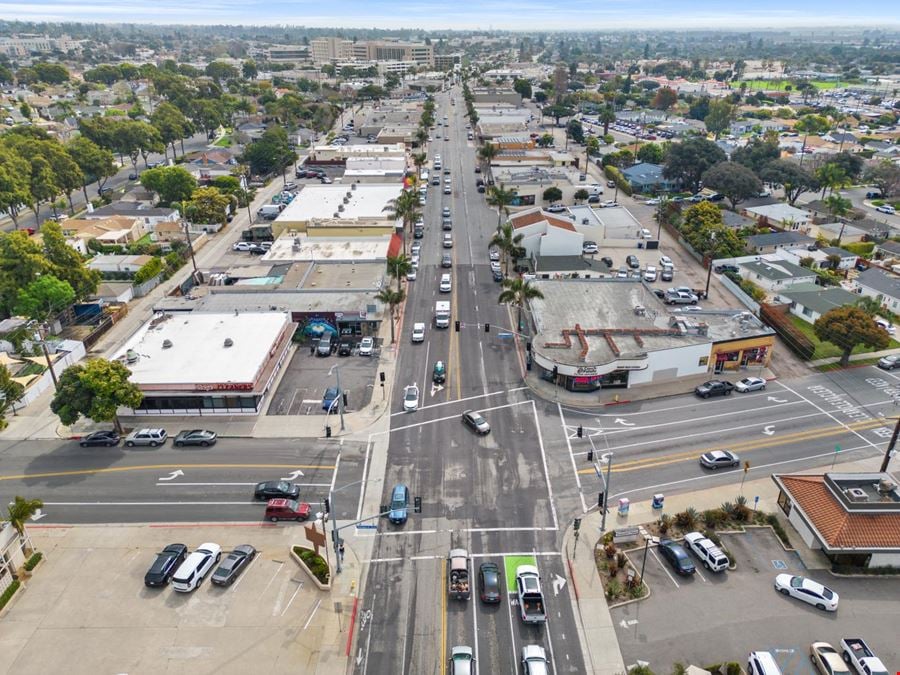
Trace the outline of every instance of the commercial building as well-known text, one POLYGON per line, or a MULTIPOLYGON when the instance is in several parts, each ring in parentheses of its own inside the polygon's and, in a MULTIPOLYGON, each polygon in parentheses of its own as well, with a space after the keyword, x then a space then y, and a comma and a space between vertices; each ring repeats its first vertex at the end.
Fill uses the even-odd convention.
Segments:
POLYGON ((513 227, 516 236, 522 235, 520 246, 525 250, 525 257, 578 256, 581 252, 585 236, 578 232, 570 219, 556 216, 548 213, 539 208, 535 208, 512 215, 509 220, 513 227))
POLYGON ((420 66, 433 66, 434 61, 432 45, 397 41, 353 41, 335 37, 323 37, 310 40, 310 52, 313 62, 317 65, 344 61, 371 62, 408 61, 420 66))
POLYGON ((334 146, 330 145, 317 146, 310 152, 307 164, 313 165, 320 164, 330 164, 343 165, 349 157, 364 157, 369 158, 392 157, 406 157, 407 153, 406 146, 402 143, 389 143, 387 144, 365 144, 334 146))
POLYGON ((333 37, 319 37, 311 40, 309 45, 311 57, 315 65, 319 66, 337 61, 349 60, 350 56, 350 46, 352 42, 343 38, 333 37))
POLYGON ((450 54, 433 54, 433 64, 435 69, 441 71, 449 71, 462 64, 463 53, 454 53, 450 54))
POLYGON ((530 317, 533 329, 531 345, 533 361, 541 377, 569 390, 587 392, 603 388, 625 388, 637 385, 660 383, 686 377, 763 367, 768 363, 774 343, 774 332, 748 312, 736 310, 689 312, 670 312, 646 285, 636 280, 596 279, 538 280, 531 282, 545 297, 530 301, 530 317))
POLYGON ((272 226, 278 232, 306 233, 310 236, 331 237, 368 237, 391 235, 402 223, 390 217, 394 200, 399 197, 403 189, 402 182, 388 183, 360 183, 323 185, 311 184, 305 185, 290 204, 280 213, 272 226))
POLYGON ((807 546, 822 551, 835 566, 857 568, 900 567, 900 492, 893 477, 887 473, 826 473, 822 475, 799 475, 773 474, 772 479, 780 489, 778 505, 807 546))
POLYGON ((302 45, 276 45, 268 48, 265 53, 265 56, 268 61, 276 63, 297 63, 306 61, 310 59, 310 47, 302 45))
POLYGON ((555 187, 562 191, 562 203, 574 203, 574 195, 580 189, 587 187, 586 183, 581 181, 578 172, 568 167, 557 167, 528 165, 520 166, 496 166, 492 164, 491 173, 496 184, 501 185, 506 189, 515 191, 517 196, 511 206, 532 206, 544 203, 543 194, 548 188, 555 187))
POLYGON ((128 340, 117 356, 132 372, 130 380, 145 394, 141 405, 132 412, 136 415, 194 415, 255 414, 259 412, 270 387, 288 352, 296 325, 287 312, 272 311, 235 313, 159 313, 128 340))
POLYGON ((56 51, 64 53, 71 51, 81 52, 81 43, 65 35, 58 37, 51 37, 44 35, 23 34, 13 37, 6 37, 0 38, 0 53, 13 57, 26 57, 33 53, 46 53, 56 51))

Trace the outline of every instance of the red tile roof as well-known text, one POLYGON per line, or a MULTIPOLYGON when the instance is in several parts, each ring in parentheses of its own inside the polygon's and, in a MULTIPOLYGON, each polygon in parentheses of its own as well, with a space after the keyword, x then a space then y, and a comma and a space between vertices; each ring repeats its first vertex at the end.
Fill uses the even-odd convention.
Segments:
POLYGON ((530 213, 526 213, 518 216, 514 216, 510 219, 515 229, 538 223, 544 221, 553 226, 572 231, 576 231, 572 222, 566 219, 557 218, 542 211, 538 210, 530 213))
POLYGON ((866 514, 848 512, 824 483, 824 476, 803 475, 799 476, 782 476, 778 479, 820 534, 831 549, 852 548, 900 548, 900 513, 866 514))

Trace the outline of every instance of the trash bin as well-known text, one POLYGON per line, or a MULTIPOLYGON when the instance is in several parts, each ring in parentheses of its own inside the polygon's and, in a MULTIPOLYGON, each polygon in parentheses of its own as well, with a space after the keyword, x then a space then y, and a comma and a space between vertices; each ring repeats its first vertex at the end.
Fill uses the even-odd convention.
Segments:
POLYGON ((652 501, 652 508, 655 510, 659 510, 663 508, 664 500, 664 494, 658 493, 653 496, 652 501))
POLYGON ((627 515, 629 511, 630 507, 630 502, 629 498, 620 498, 618 504, 618 514, 621 516, 627 515))

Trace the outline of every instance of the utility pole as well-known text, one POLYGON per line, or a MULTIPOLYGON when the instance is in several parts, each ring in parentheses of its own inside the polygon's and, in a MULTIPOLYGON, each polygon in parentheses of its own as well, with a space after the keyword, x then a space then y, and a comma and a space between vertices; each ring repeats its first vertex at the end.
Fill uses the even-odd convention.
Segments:
POLYGON ((604 483, 604 496, 602 508, 601 531, 605 531, 605 526, 608 507, 610 474, 612 461, 612 453, 607 453, 606 458, 607 465, 604 483))
POLYGON ((891 438, 887 448, 880 468, 880 472, 883 473, 887 472, 888 466, 900 433, 900 418, 898 418, 891 438))
POLYGON ((343 403, 344 397, 344 393, 341 387, 340 380, 340 366, 335 366, 336 376, 336 381, 338 392, 338 409, 340 417, 340 421, 341 431, 345 431, 344 412, 344 407, 343 403))

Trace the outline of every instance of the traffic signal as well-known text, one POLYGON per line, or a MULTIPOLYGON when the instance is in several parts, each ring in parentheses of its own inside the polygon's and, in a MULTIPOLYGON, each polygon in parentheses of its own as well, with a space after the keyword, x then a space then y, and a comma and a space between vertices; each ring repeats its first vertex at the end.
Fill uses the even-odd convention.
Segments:
POLYGON ((581 522, 581 518, 575 518, 573 522, 573 528, 575 532, 579 531, 580 529, 581 522))
POLYGON ((531 351, 532 347, 531 341, 526 341, 526 351, 529 352, 531 351))
POLYGON ((326 438, 330 438, 332 435, 331 425, 326 425, 325 430, 326 434, 326 438))
POLYGON ((593 452, 593 449, 587 451, 587 461, 592 462, 593 462, 594 451, 593 452))
POLYGON ((384 383, 386 379, 385 374, 382 370, 379 374, 380 382, 383 383, 384 383))
POLYGON ((324 510, 326 514, 330 514, 330 501, 328 497, 325 497, 324 502, 324 510))
POLYGON ((418 496, 417 495, 414 499, 414 512, 417 513, 421 513, 422 511, 422 498, 418 496))
POLYGON ((583 438, 583 426, 579 425, 577 429, 577 437, 579 438, 583 438))
POLYGON ((599 492, 598 501, 598 508, 602 509, 604 505, 604 498, 605 494, 603 490, 599 492))
POLYGON ((553 373, 554 382, 558 377, 559 371, 558 365, 554 365, 552 373, 553 373))
POLYGON ((348 407, 348 394, 347 392, 343 392, 343 405, 345 409, 348 407))
POLYGON ((455 322, 455 332, 460 332, 460 322, 461 321, 457 320, 455 322))
POLYGON ((484 329, 486 334, 490 332, 490 325, 489 323, 485 323, 484 329))

